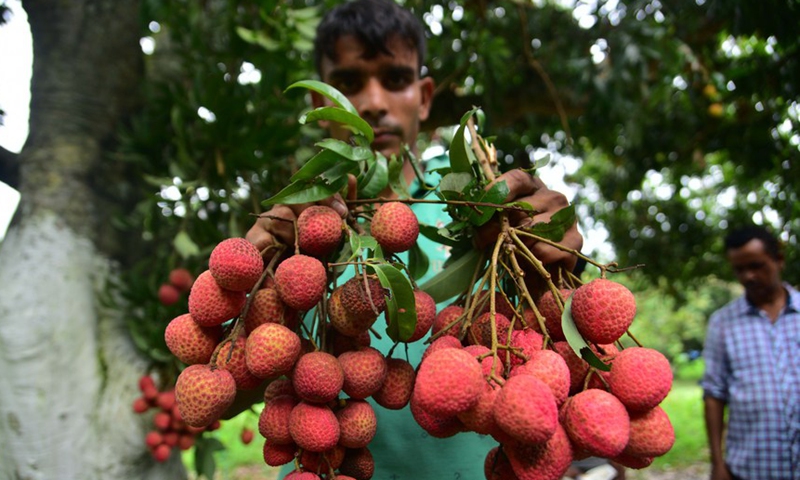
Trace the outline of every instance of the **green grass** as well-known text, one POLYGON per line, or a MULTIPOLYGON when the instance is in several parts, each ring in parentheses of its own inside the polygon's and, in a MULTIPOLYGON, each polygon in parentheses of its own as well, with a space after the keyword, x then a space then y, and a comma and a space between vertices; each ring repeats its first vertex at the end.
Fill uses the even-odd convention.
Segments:
POLYGON ((668 453, 654 461, 653 468, 660 469, 669 469, 677 467, 683 467, 701 462, 708 462, 708 455, 707 440, 703 415, 702 389, 695 380, 685 380, 677 379, 673 384, 673 388, 661 405, 669 416, 675 432, 675 444, 668 453))

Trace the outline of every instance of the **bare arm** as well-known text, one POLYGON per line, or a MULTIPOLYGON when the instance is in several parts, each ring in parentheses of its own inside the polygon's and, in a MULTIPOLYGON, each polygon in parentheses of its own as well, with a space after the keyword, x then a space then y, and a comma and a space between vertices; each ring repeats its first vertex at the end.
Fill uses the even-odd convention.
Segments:
POLYGON ((705 415, 705 421, 710 451, 712 468, 711 475, 711 480, 730 480, 730 475, 724 461, 724 456, 722 446, 722 442, 724 427, 724 414, 726 403, 719 399, 709 396, 704 397, 705 415))

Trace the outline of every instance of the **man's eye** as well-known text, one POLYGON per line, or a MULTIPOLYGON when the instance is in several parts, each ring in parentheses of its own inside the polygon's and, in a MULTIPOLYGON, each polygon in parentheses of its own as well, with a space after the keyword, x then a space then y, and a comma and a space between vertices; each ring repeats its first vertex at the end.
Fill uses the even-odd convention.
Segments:
POLYGON ((411 79, 407 77, 402 75, 396 76, 388 76, 384 79, 383 84, 388 90, 397 91, 401 90, 407 87, 411 83, 411 79))
POLYGON ((355 80, 341 80, 334 83, 333 86, 342 93, 346 95, 355 93, 359 91, 360 87, 360 83, 355 80))

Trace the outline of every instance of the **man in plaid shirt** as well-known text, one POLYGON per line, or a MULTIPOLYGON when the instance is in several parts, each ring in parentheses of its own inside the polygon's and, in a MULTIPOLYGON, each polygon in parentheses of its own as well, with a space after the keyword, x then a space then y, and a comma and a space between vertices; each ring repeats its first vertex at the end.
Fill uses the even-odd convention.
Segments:
POLYGON ((800 480, 800 293, 781 280, 784 258, 777 239, 762 227, 748 227, 731 232, 724 241, 728 260, 738 280, 744 286, 745 294, 711 315, 704 349, 705 373, 701 383, 704 390, 705 417, 712 462, 712 480, 800 480), (724 411, 728 407, 724 457, 723 450, 724 411))

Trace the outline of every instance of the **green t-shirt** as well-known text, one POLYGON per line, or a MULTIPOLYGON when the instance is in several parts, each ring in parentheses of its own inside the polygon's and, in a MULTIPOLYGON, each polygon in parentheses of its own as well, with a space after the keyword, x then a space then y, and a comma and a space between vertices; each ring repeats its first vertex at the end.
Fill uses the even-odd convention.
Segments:
MULTIPOLYGON (((367 447, 373 455, 375 466, 374 480, 480 480, 484 478, 483 467, 485 456, 498 443, 490 436, 477 434, 473 432, 464 432, 445 439, 433 438, 417 424, 407 406, 401 410, 389 410, 378 405, 370 398, 377 417, 377 432, 374 439, 367 447)), ((428 272, 418 283, 422 285, 426 280, 442 270, 444 262, 450 255, 449 247, 434 242, 420 234, 418 244, 428 257, 430 264, 428 272)), ((412 208, 420 223, 440 227, 449 223, 450 218, 441 204, 413 204, 412 208)), ((372 346, 384 353, 388 352, 393 343, 385 333, 385 322, 382 316, 373 327, 382 335, 381 339, 372 338, 372 346)), ((422 339, 407 345, 407 358, 414 367, 418 366, 426 346, 427 335, 422 339)), ((427 171, 448 165, 446 158, 437 158, 426 162, 427 171)), ((393 355, 399 358, 406 358, 406 349, 401 344, 395 350, 393 355)), ((281 478, 295 468, 292 462, 281 469, 281 478)), ((427 174, 427 183, 434 185, 438 183, 437 174, 427 174)), ((416 180, 410 187, 412 193, 420 190, 416 180)), ((437 306, 439 310, 445 306, 446 302, 437 306)), ((339 278, 343 281, 353 273, 339 278)))

